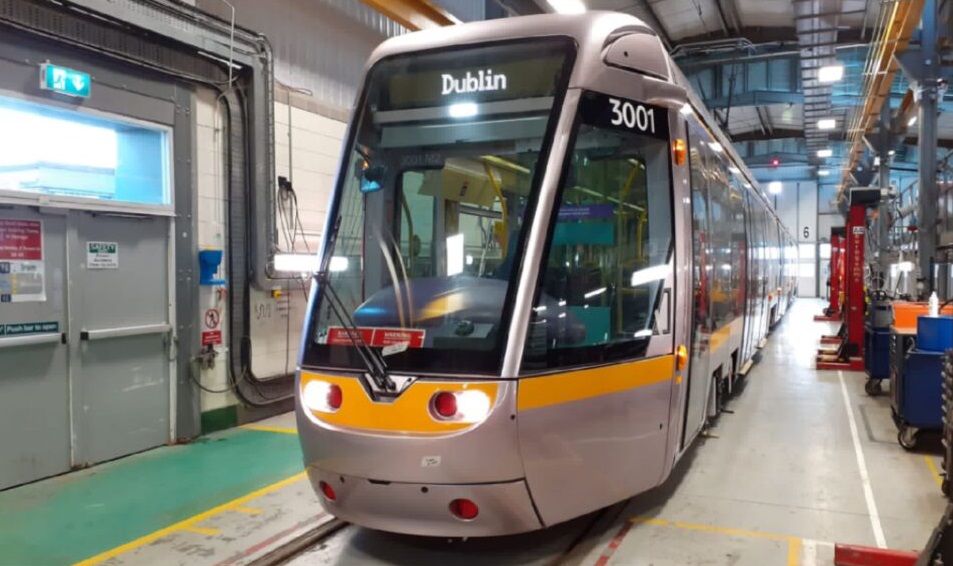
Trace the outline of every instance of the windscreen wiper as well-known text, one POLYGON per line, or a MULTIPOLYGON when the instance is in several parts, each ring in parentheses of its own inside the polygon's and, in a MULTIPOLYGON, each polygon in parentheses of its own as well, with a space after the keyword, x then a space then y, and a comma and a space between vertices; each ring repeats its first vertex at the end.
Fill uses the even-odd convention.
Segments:
MULTIPOLYGON (((322 260, 321 268, 315 275, 315 279, 325 293, 329 307, 347 331, 351 341, 356 348, 367 370, 367 375, 374 383, 377 390, 386 393, 395 392, 397 388, 395 383, 389 374, 386 363, 382 355, 367 344, 360 329, 354 321, 331 283, 329 266, 331 254, 329 252, 322 260)), ((342 218, 338 217, 332 230, 326 250, 333 250, 336 242, 336 235, 342 218)))

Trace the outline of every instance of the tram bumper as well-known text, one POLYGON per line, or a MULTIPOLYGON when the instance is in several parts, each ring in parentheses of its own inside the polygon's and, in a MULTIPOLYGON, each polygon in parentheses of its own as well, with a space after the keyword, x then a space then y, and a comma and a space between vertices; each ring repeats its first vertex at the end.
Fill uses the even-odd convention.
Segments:
POLYGON ((534 509, 526 483, 522 480, 485 484, 429 484, 382 482, 353 476, 345 476, 308 466, 308 476, 325 510, 338 518, 364 527, 391 532, 424 536, 459 537, 497 536, 537 530, 543 528, 534 509), (469 500, 477 506, 478 512, 473 519, 460 519, 453 514, 451 503, 460 499, 469 500), (328 500, 321 487, 321 482, 326 482, 334 491, 335 501, 328 500))

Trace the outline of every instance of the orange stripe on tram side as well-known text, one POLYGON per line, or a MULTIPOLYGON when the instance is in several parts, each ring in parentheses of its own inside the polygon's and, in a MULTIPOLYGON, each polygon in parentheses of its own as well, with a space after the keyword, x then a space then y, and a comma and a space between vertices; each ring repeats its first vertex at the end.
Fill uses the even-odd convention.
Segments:
POLYGON ((519 385, 517 404, 518 410, 529 410, 621 392, 658 383, 672 379, 674 372, 674 356, 667 355, 659 357, 590 369, 522 379, 519 385))

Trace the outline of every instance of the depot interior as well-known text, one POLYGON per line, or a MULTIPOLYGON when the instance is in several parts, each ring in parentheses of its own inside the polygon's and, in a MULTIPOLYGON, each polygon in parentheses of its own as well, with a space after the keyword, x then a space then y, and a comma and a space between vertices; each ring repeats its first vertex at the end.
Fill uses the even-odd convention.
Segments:
MULTIPOLYGON (((0 508, 7 502, 39 536, 0 520, 0 548, 15 548, 0 563, 73 563, 92 558, 137 564, 136 556, 111 552, 300 472, 300 455, 293 441, 294 378, 304 317, 348 120, 369 53, 384 39, 422 29, 480 20, 565 11, 615 10, 639 17, 654 29, 758 181, 797 243, 798 305, 783 323, 816 334, 817 350, 808 352, 810 375, 841 371, 857 384, 851 395, 893 428, 875 447, 890 454, 883 471, 869 474, 909 497, 893 496, 879 508, 881 516, 904 516, 898 509, 930 502, 901 550, 924 549, 945 507, 946 473, 953 465, 948 419, 953 373, 946 351, 953 346, 953 286, 953 92, 953 3, 948 0, 400 0, 184 0, 72 1, 11 0, 0 3, 0 369, 0 508), (48 515, 56 515, 68 533, 83 493, 61 487, 93 477, 104 491, 141 490, 123 469, 170 473, 182 506, 160 494, 136 507, 145 517, 117 525, 137 513, 110 499, 110 518, 65 537, 62 550, 48 555, 29 540, 55 537, 48 515), (250 444, 216 456, 186 452, 239 432, 250 444), (165 453, 185 459, 163 468, 165 453)), ((486 218, 500 218, 489 184, 469 214, 461 214, 460 231, 468 234, 460 271, 498 269, 502 260, 480 246, 486 218)), ((411 219, 426 234, 427 179, 420 174, 404 186, 420 186, 411 219)), ((176 536, 217 537, 215 529, 188 523, 176 536)), ((825 540, 875 545, 834 531, 825 540)), ((347 271, 347 258, 333 258, 331 271, 347 271)), ((869 481, 850 468, 855 485, 869 481)), ((468 163, 453 166, 465 178, 468 163)))

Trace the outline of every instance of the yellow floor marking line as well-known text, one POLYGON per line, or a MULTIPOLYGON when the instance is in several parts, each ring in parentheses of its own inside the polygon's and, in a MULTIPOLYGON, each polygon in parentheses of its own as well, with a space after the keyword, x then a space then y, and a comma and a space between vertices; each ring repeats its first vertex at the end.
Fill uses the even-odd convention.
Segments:
POLYGON ((787 543, 787 557, 786 566, 800 566, 800 549, 802 545, 802 539, 798 537, 738 529, 697 524, 645 517, 635 517, 629 520, 638 523, 644 523, 663 526, 669 526, 685 530, 702 531, 733 536, 759 538, 782 541, 787 543))
POLYGON ((226 511, 271 492, 275 491, 307 477, 307 472, 301 472, 290 477, 260 489, 221 505, 164 528, 143 536, 128 543, 121 545, 97 555, 76 563, 74 566, 92 566, 153 542, 177 531, 185 529, 220 513, 226 511))
POLYGON ((943 480, 941 475, 938 470, 931 456, 923 456, 926 463, 930 470, 933 477, 937 484, 942 487, 943 480))
POLYGON ((245 506, 236 506, 229 509, 231 511, 247 514, 256 515, 261 514, 263 510, 259 509, 245 506))
POLYGON ((221 533, 220 529, 216 528, 212 528, 192 526, 188 526, 181 529, 182 531, 206 535, 216 535, 221 533))
POLYGON ((250 425, 242 425, 240 428, 248 430, 253 430, 265 432, 270 432, 296 435, 298 432, 295 428, 281 427, 262 425, 256 425, 252 424, 250 425))

